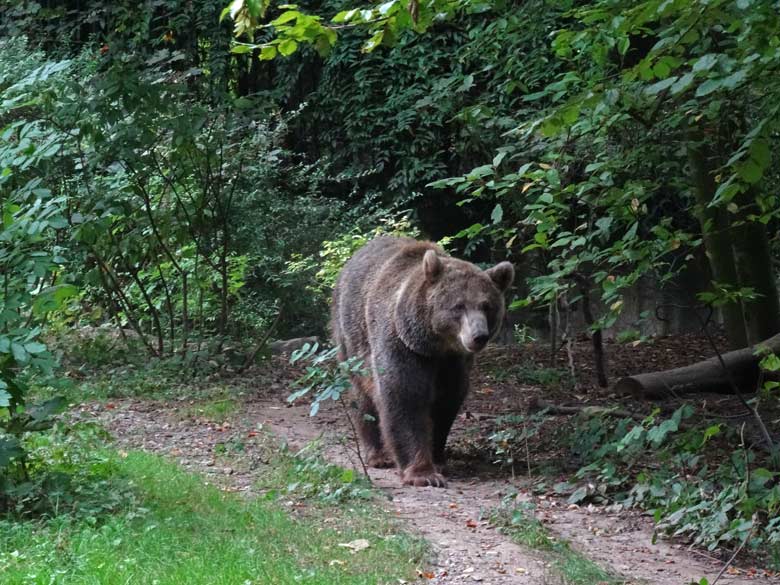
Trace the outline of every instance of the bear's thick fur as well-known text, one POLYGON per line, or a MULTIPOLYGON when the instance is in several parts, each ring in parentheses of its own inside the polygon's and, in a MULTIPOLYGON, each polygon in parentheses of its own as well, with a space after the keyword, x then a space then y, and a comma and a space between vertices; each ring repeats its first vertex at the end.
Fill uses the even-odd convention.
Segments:
POLYGON ((334 290, 332 309, 332 340, 340 347, 341 359, 358 356, 372 373, 371 377, 354 376, 352 382, 360 397, 361 407, 359 430, 369 465, 376 467, 396 466, 405 485, 444 487, 442 472, 447 435, 467 393, 473 356, 484 347, 501 325, 505 309, 504 293, 514 280, 514 268, 508 261, 484 271, 468 262, 449 257, 436 244, 405 238, 382 237, 371 241, 357 252, 344 266, 334 290))

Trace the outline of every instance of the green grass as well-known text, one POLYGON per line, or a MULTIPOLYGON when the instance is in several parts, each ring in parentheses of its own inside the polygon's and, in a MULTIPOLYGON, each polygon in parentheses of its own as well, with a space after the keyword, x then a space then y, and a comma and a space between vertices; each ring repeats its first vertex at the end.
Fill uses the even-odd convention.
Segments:
POLYGON ((180 411, 179 415, 183 417, 197 417, 216 422, 224 422, 230 418, 238 409, 238 403, 234 398, 223 396, 197 403, 184 408, 180 411))
POLYGON ((0 581, 5 585, 127 585, 196 585, 341 584, 397 583, 399 579, 412 579, 422 550, 418 540, 395 532, 393 524, 369 502, 329 508, 310 507, 296 518, 285 511, 279 500, 247 500, 205 485, 202 478, 185 473, 175 465, 150 455, 132 452, 123 458, 117 456, 113 472, 134 495, 111 514, 69 513, 42 520, 0 520, 0 581), (356 553, 338 545, 360 538, 368 539, 371 547, 356 553))
POLYGON ((502 506, 491 514, 491 522, 498 527, 514 541, 525 546, 542 552, 550 564, 552 570, 566 585, 594 585, 598 584, 617 585, 625 582, 597 564, 575 549, 566 541, 553 537, 540 521, 534 517, 531 509, 527 507, 516 507, 502 506))

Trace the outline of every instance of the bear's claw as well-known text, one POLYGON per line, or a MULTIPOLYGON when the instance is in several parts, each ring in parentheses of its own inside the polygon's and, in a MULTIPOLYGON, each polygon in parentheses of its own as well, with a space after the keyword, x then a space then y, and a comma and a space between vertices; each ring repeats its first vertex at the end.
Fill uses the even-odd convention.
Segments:
POLYGON ((418 487, 436 487, 445 488, 447 484, 445 478, 440 473, 432 472, 422 473, 416 472, 405 473, 403 477, 403 484, 418 487))
POLYGON ((366 461, 367 465, 373 468, 390 468, 395 467, 395 463, 391 457, 387 455, 383 450, 378 452, 371 453, 367 456, 366 461))

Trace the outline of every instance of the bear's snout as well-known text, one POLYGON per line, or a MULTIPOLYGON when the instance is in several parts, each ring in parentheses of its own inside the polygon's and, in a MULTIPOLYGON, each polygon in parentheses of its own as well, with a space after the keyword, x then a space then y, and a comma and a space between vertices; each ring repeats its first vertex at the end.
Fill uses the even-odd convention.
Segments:
POLYGON ((461 330, 459 334, 460 341, 464 348, 470 353, 475 353, 481 351, 488 343, 490 336, 486 317, 481 311, 469 311, 462 317, 461 324, 461 330))

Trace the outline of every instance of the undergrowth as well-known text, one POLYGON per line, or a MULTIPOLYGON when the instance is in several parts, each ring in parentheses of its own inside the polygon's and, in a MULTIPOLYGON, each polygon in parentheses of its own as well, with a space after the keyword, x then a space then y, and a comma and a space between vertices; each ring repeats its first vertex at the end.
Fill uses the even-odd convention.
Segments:
POLYGON ((320 440, 314 440, 298 451, 292 451, 285 446, 279 451, 274 460, 273 470, 262 478, 260 486, 268 490, 266 497, 272 499, 284 496, 327 504, 340 504, 355 500, 362 501, 372 500, 376 494, 366 477, 352 469, 346 469, 327 462, 322 455, 322 446, 320 440))
POLYGON ((567 585, 592 585, 596 584, 615 585, 623 581, 598 565, 576 550, 566 541, 552 535, 534 515, 533 505, 526 503, 515 503, 515 494, 509 494, 497 509, 493 510, 490 516, 490 522, 516 542, 532 549, 540 551, 545 555, 553 572, 567 585))
MULTIPOLYGON (((511 468, 514 474, 539 473, 569 478, 552 486, 553 491, 567 497, 570 504, 617 504, 651 512, 656 524, 656 535, 668 535, 710 550, 720 549, 733 550, 744 546, 745 551, 765 559, 772 567, 780 567, 780 473, 756 434, 750 432, 750 421, 738 426, 729 425, 722 419, 711 422, 695 417, 693 407, 685 404, 666 417, 657 409, 645 418, 621 416, 607 408, 587 408, 561 426, 559 417, 552 419, 543 411, 525 415, 508 415, 495 418, 493 430, 481 448, 489 448, 495 463, 511 468)), ((536 479, 534 487, 546 492, 550 489, 549 481, 536 479)))
POLYGON ((655 517, 657 532, 684 538, 695 544, 713 550, 719 547, 736 548, 744 544, 751 553, 765 555, 776 564, 780 561, 780 474, 772 468, 771 458, 756 446, 750 447, 743 428, 737 429, 721 422, 710 424, 694 424, 692 407, 683 405, 667 418, 662 418, 658 409, 642 420, 598 416, 576 419, 569 440, 570 449, 583 463, 572 483, 558 484, 558 491, 571 493, 569 500, 573 504, 589 501, 618 503, 651 511, 655 517))

